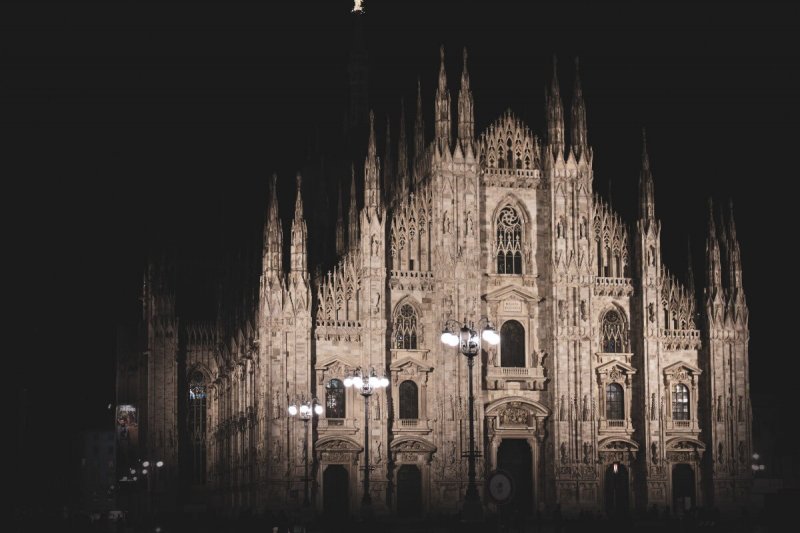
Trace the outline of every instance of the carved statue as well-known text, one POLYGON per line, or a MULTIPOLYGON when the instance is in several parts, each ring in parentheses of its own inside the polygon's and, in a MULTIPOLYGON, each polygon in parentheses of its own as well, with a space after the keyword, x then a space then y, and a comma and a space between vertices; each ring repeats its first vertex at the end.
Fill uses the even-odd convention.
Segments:
POLYGON ((472 212, 468 210, 466 220, 466 234, 468 235, 472 235, 473 231, 473 223, 472 212))
POLYGON ((723 463, 724 462, 723 451, 724 450, 722 442, 718 443, 717 459, 719 463, 723 463))
POLYGON ((658 443, 656 442, 652 442, 651 445, 651 460, 654 465, 658 465, 659 461, 658 447, 658 443))
POLYGON ((656 321, 655 320, 655 311, 654 304, 649 302, 648 307, 648 318, 651 323, 656 321))
POLYGON ((587 310, 586 301, 581 299, 580 306, 581 321, 586 321, 587 319, 587 310))
POLYGON ((567 464, 567 449, 566 442, 562 442, 560 446, 560 459, 562 464, 567 464))

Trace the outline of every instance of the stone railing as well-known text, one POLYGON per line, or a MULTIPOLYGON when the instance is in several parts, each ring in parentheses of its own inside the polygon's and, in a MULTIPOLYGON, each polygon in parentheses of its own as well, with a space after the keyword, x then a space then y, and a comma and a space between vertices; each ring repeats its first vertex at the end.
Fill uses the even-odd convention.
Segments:
POLYGON ((501 390, 509 388, 509 383, 518 383, 521 389, 536 390, 544 390, 544 385, 548 378, 544 377, 544 371, 541 366, 533 367, 504 367, 488 366, 486 376, 486 387, 491 390, 501 390))
POLYGON ((700 330, 694 329, 664 329, 661 330, 661 339, 666 349, 670 350, 687 349, 701 349, 701 343, 700 330))
POLYGON ((627 421, 623 420, 606 420, 608 427, 613 427, 618 428, 625 427, 627 421))
POLYGON ((633 292, 633 284, 631 278, 621 277, 595 277, 594 290, 594 295, 621 296, 630 296, 633 292))

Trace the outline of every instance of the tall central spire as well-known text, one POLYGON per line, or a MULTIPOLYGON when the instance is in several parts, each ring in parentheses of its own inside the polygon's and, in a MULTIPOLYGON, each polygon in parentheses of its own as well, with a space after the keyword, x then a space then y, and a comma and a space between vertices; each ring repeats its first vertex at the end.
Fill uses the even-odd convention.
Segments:
POLYGON ((301 274, 305 275, 307 271, 307 227, 304 219, 302 193, 301 189, 302 181, 301 175, 298 171, 296 178, 297 190, 294 218, 292 225, 291 236, 291 274, 301 274))
POLYGON ((642 148, 642 163, 640 175, 639 190, 640 201, 639 210, 639 218, 647 223, 655 222, 654 184, 652 173, 650 168, 649 155, 647 150, 646 135, 644 128, 642 134, 643 143, 642 148))
POLYGON ((265 223, 264 233, 265 247, 264 245, 263 270, 271 272, 281 274, 283 269, 282 263, 283 255, 283 232, 278 210, 277 189, 277 175, 273 173, 268 207, 268 211, 265 223))
POLYGON ((404 105, 404 101, 401 97, 400 108, 400 115, 399 132, 397 156, 397 178, 398 186, 404 196, 409 189, 408 178, 408 158, 406 140, 406 132, 405 123, 406 121, 404 105))
POLYGON ((461 81, 461 85, 458 97, 458 138, 464 144, 463 148, 466 149, 472 143, 474 136, 474 118, 473 99, 470 87, 470 80, 467 65, 467 52, 466 47, 463 50, 463 67, 461 81))
POLYGON ((580 158, 587 150, 588 146, 586 116, 585 102, 583 97, 580 79, 579 64, 578 57, 575 60, 575 80, 571 113, 571 145, 576 158, 580 158))
POLYGON ((713 211, 713 202, 709 198, 708 233, 706 244, 706 257, 707 261, 706 284, 706 293, 707 304, 722 294, 722 281, 720 251, 713 211))
POLYGON ((415 144, 414 165, 414 176, 415 188, 417 188, 422 179, 425 151, 425 130, 422 107, 421 83, 418 77, 417 90, 417 100, 414 139, 415 144))
POLYGON ((451 142, 451 104, 450 95, 447 86, 447 79, 444 58, 445 57, 443 44, 440 48, 440 66, 437 91, 436 92, 435 115, 436 115, 435 130, 435 135, 438 148, 443 152, 450 150, 451 142))
POLYGON ((381 205, 381 191, 379 178, 380 168, 380 162, 377 155, 376 144, 376 138, 374 122, 374 113, 370 111, 369 119, 370 125, 368 152, 365 160, 364 193, 364 207, 368 210, 379 210, 381 205))
POLYGON ((553 61, 553 73, 549 94, 546 90, 546 98, 547 136, 548 144, 552 155, 557 155, 563 158, 564 148, 564 129, 563 108, 560 95, 558 78, 557 73, 557 59, 554 54, 553 61))

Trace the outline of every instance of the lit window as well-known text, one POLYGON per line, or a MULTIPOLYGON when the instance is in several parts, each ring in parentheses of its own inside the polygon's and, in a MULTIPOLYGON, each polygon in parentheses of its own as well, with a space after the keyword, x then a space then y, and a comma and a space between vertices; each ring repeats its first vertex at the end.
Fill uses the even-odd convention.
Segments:
POLYGON ((690 420, 689 414, 689 391, 687 386, 679 383, 675 385, 673 392, 673 400, 672 404, 673 416, 673 420, 690 420))
POLYGON ((326 418, 340 419, 345 418, 345 390, 343 382, 337 379, 331 379, 326 386, 326 418))

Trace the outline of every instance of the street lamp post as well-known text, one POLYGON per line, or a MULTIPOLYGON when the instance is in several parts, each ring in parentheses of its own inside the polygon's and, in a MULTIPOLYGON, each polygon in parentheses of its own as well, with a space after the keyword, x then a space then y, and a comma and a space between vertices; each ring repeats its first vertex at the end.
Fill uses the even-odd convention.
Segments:
POLYGON ((295 400, 288 408, 289 415, 293 417, 297 416, 304 422, 305 432, 305 436, 303 450, 305 472, 304 479, 304 496, 303 505, 306 506, 310 505, 309 492, 309 473, 308 442, 309 422, 315 414, 317 417, 323 413, 323 407, 314 396, 309 400, 295 400))
POLYGON ((441 337, 443 343, 452 347, 458 346, 460 353, 467 357, 469 396, 468 400, 469 418, 469 450, 466 454, 468 461, 468 484, 465 496, 463 511, 463 519, 467 521, 477 521, 483 519, 483 509, 476 483, 476 472, 475 459, 481 454, 475 449, 474 420, 473 369, 475 356, 479 353, 481 345, 480 341, 481 337, 492 345, 497 345, 500 339, 499 335, 486 317, 482 317, 478 323, 478 328, 481 332, 480 337, 472 323, 467 323, 466 318, 463 323, 450 319, 445 323, 441 337))
POLYGON ((366 519, 371 517, 371 497, 369 491, 369 475, 370 471, 369 458, 369 399, 375 391, 375 390, 388 387, 390 381, 384 376, 378 377, 374 368, 371 368, 367 376, 359 367, 353 373, 348 375, 344 380, 345 387, 354 387, 364 398, 364 410, 365 414, 364 433, 364 470, 362 504, 362 518, 366 519))

